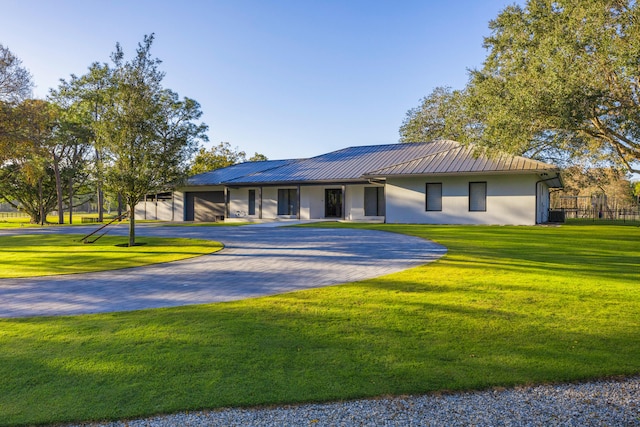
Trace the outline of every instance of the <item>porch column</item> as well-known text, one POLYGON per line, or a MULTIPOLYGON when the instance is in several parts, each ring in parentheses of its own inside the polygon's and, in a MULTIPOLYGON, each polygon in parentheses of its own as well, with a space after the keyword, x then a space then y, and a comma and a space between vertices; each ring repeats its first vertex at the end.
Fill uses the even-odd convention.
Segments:
POLYGON ((300 213, 301 211, 300 200, 301 202, 301 193, 300 195, 301 189, 301 187, 298 183, 297 188, 297 208, 296 217, 299 221, 301 217, 300 213))
POLYGON ((259 219, 262 219, 262 215, 263 199, 263 195, 262 197, 263 191, 263 187, 258 187, 259 201, 259 213, 258 215, 259 219))
POLYGON ((342 213, 342 219, 345 220, 346 218, 346 185, 342 185, 341 197, 342 213))
POLYGON ((224 189, 225 209, 225 221, 228 217, 229 218, 230 213, 229 206, 230 193, 228 187, 225 186, 224 189))

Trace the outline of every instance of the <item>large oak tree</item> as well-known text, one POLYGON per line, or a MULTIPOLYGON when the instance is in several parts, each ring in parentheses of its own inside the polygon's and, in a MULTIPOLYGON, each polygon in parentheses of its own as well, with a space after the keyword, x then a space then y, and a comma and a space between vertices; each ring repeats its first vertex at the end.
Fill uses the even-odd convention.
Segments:
MULTIPOLYGON (((481 69, 472 71, 462 101, 453 103, 450 98, 443 98, 445 107, 454 106, 448 118, 449 127, 457 131, 457 139, 516 153, 548 158, 560 154, 569 157, 589 156, 623 164, 628 170, 638 172, 640 167, 640 7, 635 0, 528 0, 525 6, 509 6, 490 23, 491 35, 484 40, 488 55, 481 69)), ((417 123, 421 115, 410 111, 404 125, 417 123)), ((437 102, 433 93, 429 98, 437 102)))

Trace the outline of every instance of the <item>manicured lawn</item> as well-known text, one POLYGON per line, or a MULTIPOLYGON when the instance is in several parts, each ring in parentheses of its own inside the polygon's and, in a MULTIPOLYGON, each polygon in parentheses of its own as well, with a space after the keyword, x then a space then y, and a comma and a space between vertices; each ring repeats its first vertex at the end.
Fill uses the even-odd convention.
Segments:
POLYGON ((79 241, 84 235, 48 234, 39 235, 31 234, 21 234, 17 235, 0 236, 0 278, 10 278, 65 274, 119 269, 179 260, 218 251, 223 247, 219 242, 203 240, 172 238, 158 238, 142 237, 137 239, 138 246, 131 247, 121 246, 128 242, 128 237, 105 236, 91 244, 85 244, 79 241))
POLYGON ((81 316, 0 320, 0 425, 127 418, 150 414, 226 406, 244 406, 348 399, 371 396, 427 393, 444 390, 463 390, 537 383, 575 381, 608 376, 640 374, 640 228, 611 226, 517 227, 461 227, 362 225, 362 227, 413 234, 435 240, 449 247, 449 253, 438 262, 380 278, 355 283, 238 302, 133 312, 81 316))

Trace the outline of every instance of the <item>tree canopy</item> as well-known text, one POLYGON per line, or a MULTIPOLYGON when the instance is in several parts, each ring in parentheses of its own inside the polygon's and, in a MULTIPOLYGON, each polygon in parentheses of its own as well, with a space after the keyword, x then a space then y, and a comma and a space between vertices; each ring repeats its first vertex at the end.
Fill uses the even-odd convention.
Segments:
POLYGON ((201 147, 194 159, 190 169, 190 174, 194 175, 230 166, 238 163, 242 163, 248 161, 263 161, 268 160, 266 156, 262 154, 256 153, 247 160, 245 151, 240 151, 238 147, 232 148, 229 142, 220 142, 217 146, 213 146, 209 151, 201 147))
MULTIPOLYGON (((491 35, 483 41, 489 52, 482 68, 470 71, 470 80, 464 91, 450 92, 438 103, 436 91, 428 99, 437 103, 440 112, 453 104, 446 134, 442 136, 438 126, 424 136, 448 137, 490 148, 497 148, 514 153, 548 158, 558 154, 575 157, 589 156, 623 164, 628 170, 638 172, 640 159, 640 7, 634 0, 595 0, 587 2, 580 0, 529 0, 524 7, 516 5, 507 7, 490 24, 491 35)), ((409 112, 401 131, 401 141, 410 131, 413 135, 424 115, 418 110, 409 112)))
POLYGON ((29 71, 22 66, 21 60, 14 55, 8 48, 0 44, 0 102, 16 102, 27 98, 30 96, 33 85, 29 71))
POLYGON ((422 142, 439 139, 450 139, 459 141, 466 138, 464 134, 465 124, 469 121, 465 116, 463 105, 466 94, 459 90, 453 90, 449 87, 437 87, 427 96, 421 100, 421 105, 408 111, 400 129, 400 142, 422 142))
POLYGON ((6 47, 0 44, 0 165, 9 156, 18 138, 16 131, 12 108, 16 104, 29 97, 33 86, 30 73, 23 67, 21 61, 6 47))
POLYGON ((133 59, 126 61, 119 43, 112 55, 113 66, 104 95, 105 108, 95 126, 105 166, 105 186, 114 193, 121 194, 129 207, 129 219, 130 223, 129 246, 135 245, 135 208, 139 200, 149 193, 164 189, 187 176, 188 161, 197 149, 200 141, 207 139, 206 135, 207 125, 195 123, 202 115, 199 104, 194 100, 187 98, 180 100, 177 94, 162 86, 163 74, 159 69, 160 60, 151 56, 150 51, 154 35, 144 37, 143 43, 139 44, 133 59))

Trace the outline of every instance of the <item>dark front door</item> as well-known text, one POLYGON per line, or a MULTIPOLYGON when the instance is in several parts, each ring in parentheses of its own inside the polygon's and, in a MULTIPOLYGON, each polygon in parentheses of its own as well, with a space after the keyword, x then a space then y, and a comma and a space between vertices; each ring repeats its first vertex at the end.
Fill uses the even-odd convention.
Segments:
POLYGON ((325 217, 330 218, 342 218, 342 189, 325 189, 325 217))

